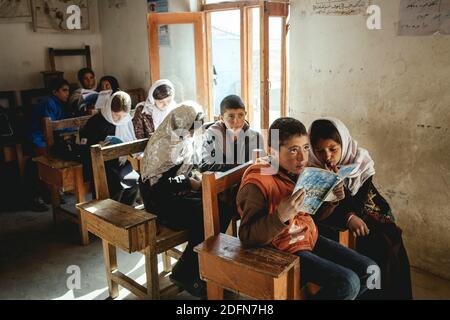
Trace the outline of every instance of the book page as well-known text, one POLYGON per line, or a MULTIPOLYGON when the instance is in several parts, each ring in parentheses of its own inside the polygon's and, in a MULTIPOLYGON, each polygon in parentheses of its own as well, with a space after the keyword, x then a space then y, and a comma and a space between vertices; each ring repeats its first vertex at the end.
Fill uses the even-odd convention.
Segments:
POLYGON ((112 92, 112 90, 107 90, 105 91, 100 91, 102 92, 98 93, 98 97, 96 102, 95 105, 95 109, 102 109, 102 107, 106 105, 108 101, 111 96, 112 92))
POLYGON ((317 168, 306 168, 300 176, 294 189, 294 193, 303 188, 306 194, 304 202, 299 211, 314 215, 328 194, 341 180, 338 175, 332 172, 317 168))

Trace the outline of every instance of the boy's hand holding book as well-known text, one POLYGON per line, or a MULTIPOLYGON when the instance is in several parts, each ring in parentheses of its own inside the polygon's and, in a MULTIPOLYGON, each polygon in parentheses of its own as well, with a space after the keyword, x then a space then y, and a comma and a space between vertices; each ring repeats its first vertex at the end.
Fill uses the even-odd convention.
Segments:
POLYGON ((305 189, 301 189, 296 192, 287 198, 283 199, 278 206, 277 210, 280 220, 285 223, 287 222, 296 216, 300 210, 299 209, 303 203, 305 198, 305 189))

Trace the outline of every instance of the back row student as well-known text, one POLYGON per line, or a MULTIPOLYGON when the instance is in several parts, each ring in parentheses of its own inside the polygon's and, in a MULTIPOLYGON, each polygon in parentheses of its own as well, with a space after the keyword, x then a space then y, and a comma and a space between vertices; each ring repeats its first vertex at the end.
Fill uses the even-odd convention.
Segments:
MULTIPOLYGON (((354 299, 361 296, 367 289, 366 281, 369 275, 369 266, 376 269, 377 264, 370 259, 360 254, 318 234, 317 226, 310 215, 300 212, 298 208, 303 204, 305 194, 303 188, 292 195, 295 184, 299 176, 308 164, 310 144, 306 129, 300 121, 292 118, 282 118, 275 121, 272 125, 269 132, 269 148, 270 156, 267 160, 251 166, 244 174, 237 198, 238 209, 242 217, 239 233, 240 238, 246 245, 271 245, 280 250, 300 256, 301 262, 301 285, 311 282, 322 287, 314 298, 319 299, 354 299), (279 149, 272 145, 272 140, 277 133, 279 134, 279 149), (268 170, 275 170, 270 175, 268 170)), ((338 203, 327 203, 320 208, 316 219, 323 219, 332 213, 338 203)), ((332 190, 338 201, 343 200, 345 196, 343 184, 332 190)))
POLYGON ((258 132, 250 128, 250 124, 246 122, 246 110, 245 105, 240 97, 236 95, 230 95, 223 99, 220 106, 221 113, 220 120, 207 129, 204 135, 201 155, 202 159, 200 165, 201 172, 211 171, 212 172, 225 172, 241 164, 251 161, 253 149, 264 149, 264 143, 262 135, 258 132))

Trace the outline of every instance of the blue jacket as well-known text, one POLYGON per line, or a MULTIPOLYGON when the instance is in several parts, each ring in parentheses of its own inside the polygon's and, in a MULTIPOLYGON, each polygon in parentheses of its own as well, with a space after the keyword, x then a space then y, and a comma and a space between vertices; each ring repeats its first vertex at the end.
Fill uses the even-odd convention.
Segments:
POLYGON ((44 148, 47 146, 44 137, 42 123, 42 119, 49 117, 53 121, 60 120, 66 118, 66 116, 62 108, 61 102, 54 96, 50 96, 44 101, 40 105, 36 106, 33 110, 31 121, 31 140, 34 145, 39 148, 44 148))

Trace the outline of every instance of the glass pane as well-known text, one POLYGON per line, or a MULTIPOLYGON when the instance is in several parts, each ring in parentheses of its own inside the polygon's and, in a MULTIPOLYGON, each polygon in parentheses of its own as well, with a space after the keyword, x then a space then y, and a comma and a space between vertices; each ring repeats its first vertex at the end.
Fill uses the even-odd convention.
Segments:
POLYGON ((214 72, 214 83, 213 87, 214 103, 214 115, 220 115, 220 103, 222 99, 231 94, 235 94, 240 96, 241 92, 240 41, 240 10, 231 10, 227 11, 211 12, 212 56, 212 60, 214 72))
POLYGON ((251 60, 251 70, 252 70, 250 87, 251 86, 250 98, 250 102, 253 112, 253 117, 251 127, 259 131, 261 130, 261 103, 260 96, 261 98, 260 67, 260 8, 252 8, 249 12, 250 15, 249 20, 252 21, 251 30, 251 60))
POLYGON ((269 119, 269 125, 270 125, 281 116, 281 79, 282 81, 281 74, 282 68, 281 64, 282 36, 282 18, 278 17, 269 17, 269 88, 269 108, 270 112, 269 119))
POLYGON ((159 40, 160 70, 160 75, 161 79, 168 79, 173 82, 175 89, 175 98, 177 102, 188 100, 192 100, 197 101, 196 82, 194 27, 193 24, 175 24, 169 25, 159 26, 159 40))

